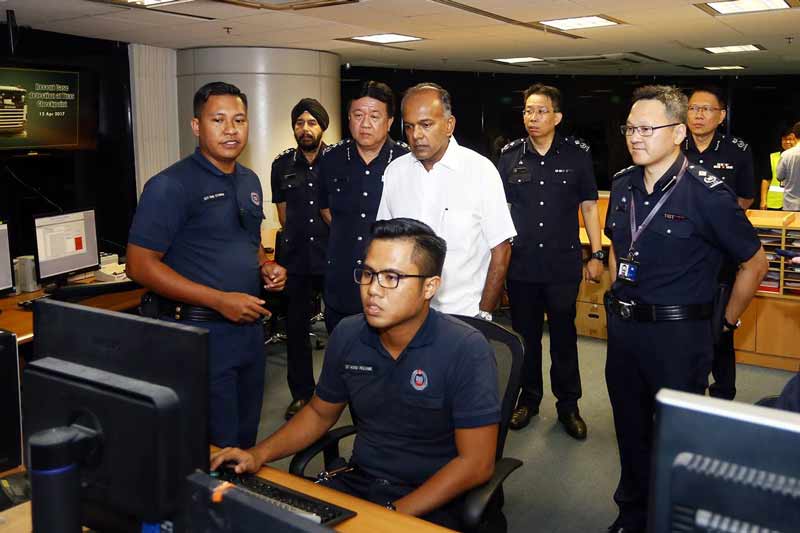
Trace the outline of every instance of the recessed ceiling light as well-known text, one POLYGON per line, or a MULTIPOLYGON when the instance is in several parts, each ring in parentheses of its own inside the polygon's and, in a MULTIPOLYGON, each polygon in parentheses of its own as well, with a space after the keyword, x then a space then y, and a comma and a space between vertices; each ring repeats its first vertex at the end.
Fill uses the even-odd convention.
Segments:
POLYGON ((706 6, 721 14, 731 14, 753 12, 786 9, 790 7, 785 0, 727 0, 729 1, 707 2, 706 6))
POLYGON ((568 30, 592 28, 598 27, 618 25, 620 23, 603 16, 587 16, 585 17, 569 18, 544 21, 538 22, 543 25, 557 28, 561 30, 568 30))
POLYGON ((734 65, 736 66, 705 66, 704 69, 709 70, 740 70, 746 68, 742 66, 734 65))
POLYGON ((184 3, 193 1, 195 0, 126 0, 130 4, 134 4, 146 7, 163 6, 174 4, 184 3))
POLYGON ((423 39, 418 37, 417 37, 391 33, 379 34, 352 37, 351 40, 363 41, 381 44, 387 44, 404 42, 419 41, 423 39))
POLYGON ((738 45, 715 47, 707 47, 703 48, 710 53, 715 54, 758 51, 765 49, 756 45, 748 44, 746 45, 738 45))
POLYGON ((531 62, 540 62, 544 59, 533 57, 515 57, 513 58, 501 58, 493 59, 493 61, 510 64, 526 63, 531 62))

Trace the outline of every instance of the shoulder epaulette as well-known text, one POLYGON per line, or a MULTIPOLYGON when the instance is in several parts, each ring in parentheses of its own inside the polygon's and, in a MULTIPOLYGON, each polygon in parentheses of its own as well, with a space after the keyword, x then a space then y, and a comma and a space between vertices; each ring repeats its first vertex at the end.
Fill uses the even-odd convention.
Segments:
POLYGON ((699 165, 689 165, 687 168, 687 173, 695 178, 702 183, 709 189, 713 189, 725 183, 720 179, 715 175, 709 172, 699 165))
POLYGON ((501 149, 501 153, 504 153, 508 150, 514 147, 519 145, 520 143, 524 142, 525 138, 524 137, 512 141, 508 143, 501 149))
POLYGON ((352 139, 348 138, 347 139, 343 139, 336 143, 326 146, 323 151, 323 155, 340 146, 342 146, 350 143, 352 139))
POLYGON ((287 155, 291 154, 297 149, 295 148, 289 148, 281 152, 275 157, 274 161, 276 161, 287 155))
POLYGON ((636 168, 636 165, 632 165, 619 171, 613 175, 612 180, 612 181, 617 178, 622 176, 630 172, 636 168))
POLYGON ((744 151, 747 149, 749 145, 745 141, 741 139, 736 137, 732 137, 731 140, 732 143, 741 150, 744 151))
POLYGON ((578 148, 586 152, 590 152, 590 146, 583 139, 576 137, 570 136, 565 138, 565 143, 574 145, 578 148))

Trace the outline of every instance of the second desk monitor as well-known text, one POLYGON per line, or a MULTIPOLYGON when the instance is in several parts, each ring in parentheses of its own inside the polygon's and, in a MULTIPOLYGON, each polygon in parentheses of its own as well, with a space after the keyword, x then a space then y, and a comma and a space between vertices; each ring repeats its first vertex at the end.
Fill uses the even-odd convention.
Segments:
POLYGON ((85 210, 52 215, 34 217, 36 248, 36 265, 39 281, 61 283, 65 282, 69 276, 96 269, 99 265, 99 252, 94 210, 85 210))
POLYGON ((10 251, 8 226, 0 222, 0 296, 10 291, 13 287, 12 263, 10 251))

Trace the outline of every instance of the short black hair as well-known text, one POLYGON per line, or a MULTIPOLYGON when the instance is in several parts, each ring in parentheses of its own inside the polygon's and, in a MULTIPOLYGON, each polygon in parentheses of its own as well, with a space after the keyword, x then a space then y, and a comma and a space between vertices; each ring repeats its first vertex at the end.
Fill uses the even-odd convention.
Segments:
POLYGON ((792 128, 792 132, 795 136, 796 138, 800 139, 800 121, 797 121, 792 128))
POLYGON ((412 259, 419 269, 421 274, 429 276, 441 276, 447 249, 446 241, 437 235, 429 226, 417 220, 409 218, 396 218, 394 219, 377 221, 372 225, 370 245, 375 239, 388 240, 411 240, 414 244, 412 259))
POLYGON ((708 93, 714 95, 718 101, 720 108, 725 109, 726 107, 726 99, 723 92, 721 88, 715 85, 702 85, 704 86, 699 86, 692 89, 689 95, 690 99, 695 93, 702 92, 708 93))
POLYGON ((523 95, 523 106, 527 103, 528 98, 532 95, 536 94, 548 97, 550 99, 553 106, 553 111, 557 113, 561 111, 561 101, 562 103, 561 93, 559 89, 555 87, 546 85, 540 83, 536 83, 526 89, 523 95))
POLYGON ((237 87, 231 84, 217 81, 208 83, 204 85, 196 91, 193 101, 193 112, 195 118, 199 118, 203 107, 211 96, 220 95, 230 95, 238 97, 242 100, 246 111, 248 105, 246 95, 237 87))
POLYGON ((391 88, 386 83, 375 81, 366 81, 361 86, 358 92, 353 97, 348 104, 348 112, 353 101, 365 97, 373 98, 384 103, 387 108, 387 114, 389 118, 393 118, 395 111, 395 95, 391 88))
POLYGON ((655 85, 647 85, 638 88, 634 91, 632 99, 632 105, 641 100, 655 100, 660 102, 665 106, 667 115, 671 119, 681 123, 686 123, 688 112, 688 97, 675 86, 655 85))

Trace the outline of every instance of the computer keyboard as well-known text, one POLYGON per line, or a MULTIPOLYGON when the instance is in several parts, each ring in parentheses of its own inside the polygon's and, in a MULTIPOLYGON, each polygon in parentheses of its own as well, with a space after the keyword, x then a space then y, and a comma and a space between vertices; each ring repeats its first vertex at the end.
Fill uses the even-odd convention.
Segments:
POLYGON ((238 488, 247 491, 268 502, 314 522, 327 526, 333 525, 356 515, 355 512, 318 499, 271 482, 251 474, 237 474, 231 470, 222 467, 210 473, 211 477, 234 484, 238 488))
POLYGON ((64 301, 77 301, 100 295, 137 289, 141 287, 133 281, 129 280, 123 281, 100 282, 81 284, 67 285, 44 290, 55 300, 64 301))

